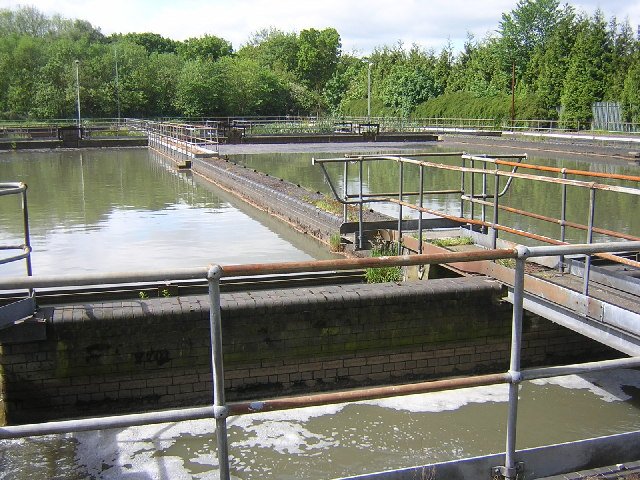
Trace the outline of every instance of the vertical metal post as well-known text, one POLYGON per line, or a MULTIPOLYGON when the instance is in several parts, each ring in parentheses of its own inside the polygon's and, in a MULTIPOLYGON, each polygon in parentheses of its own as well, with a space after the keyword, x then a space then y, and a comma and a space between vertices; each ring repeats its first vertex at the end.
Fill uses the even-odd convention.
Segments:
MULTIPOLYGON (((343 183, 343 197, 346 203, 348 200, 348 164, 349 162, 345 160, 344 164, 343 183)), ((343 223, 346 223, 348 220, 348 205, 345 203, 343 206, 343 223)))
POLYGON ((361 156, 359 162, 359 232, 358 247, 361 251, 364 247, 363 246, 363 161, 361 156))
POLYGON ((367 122, 370 123, 371 121, 371 72, 371 68, 373 64, 370 61, 368 64, 368 73, 367 94, 367 101, 368 99, 367 108, 367 122))
MULTIPOLYGON (((487 178, 486 163, 483 167, 482 180, 482 198, 483 202, 486 201, 487 195, 487 178)), ((486 203, 482 203, 481 218, 482 222, 486 222, 486 203)), ((483 233, 487 234, 487 227, 483 225, 482 230, 483 228, 483 233)))
MULTIPOLYGON (((423 208, 424 184, 424 166, 420 164, 419 169, 419 183, 420 181, 419 190, 419 205, 420 209, 423 208)), ((419 234, 419 254, 423 254, 423 226, 422 222, 423 218, 423 214, 422 209, 419 212, 418 226, 419 234)))
POLYGON ((492 224, 493 222, 492 233, 492 248, 495 249, 497 248, 497 243, 498 231, 497 227, 498 223, 498 212, 499 190, 499 180, 498 169, 499 167, 497 163, 495 166, 494 181, 494 187, 495 189, 494 194, 493 217, 492 224))
MULTIPOLYGON (((470 218, 474 220, 474 215, 475 205, 474 201, 475 183, 475 172, 471 171, 471 184, 470 188, 471 192, 470 198, 471 196, 470 211, 470 218)), ((471 169, 473 169, 475 164, 474 160, 472 159, 471 158, 470 163, 471 169)))
MULTIPOLYGON (((397 254, 400 255, 402 254, 402 222, 403 208, 401 204, 399 205, 398 224, 398 249, 397 254)), ((402 203, 403 197, 404 164, 405 163, 399 161, 399 187, 398 200, 402 203)))
MULTIPOLYGON (((590 191, 589 214, 587 237, 587 242, 588 244, 592 243, 593 239, 593 226, 594 222, 595 202, 595 189, 591 188, 590 191)), ((588 295, 589 287, 588 288, 589 283, 591 260, 591 256, 586 254, 584 263, 583 292, 586 297, 588 295)))
POLYGON ((117 48, 114 44, 115 69, 115 76, 116 90, 117 108, 118 130, 119 132, 121 118, 120 97, 119 80, 118 63, 117 48))
POLYGON ((528 251, 527 247, 518 247, 518 257, 516 261, 513 297, 512 334, 509 374, 511 378, 509 385, 509 405, 507 427, 505 461, 503 476, 507 479, 512 480, 516 478, 516 464, 515 460, 517 415, 518 405, 518 393, 520 378, 520 364, 522 329, 525 263, 528 251))
POLYGON ((81 118, 80 99, 80 95, 79 72, 79 65, 80 61, 76 59, 74 63, 76 68, 76 80, 77 102, 77 118, 78 136, 81 137, 81 118))
POLYGON ((464 170, 466 163, 466 162, 463 156, 461 159, 461 165, 462 169, 461 174, 461 189, 460 210, 460 217, 464 219, 464 201, 463 197, 465 194, 465 174, 464 170))
POLYGON ((226 420, 226 410, 224 388, 223 356, 222 347, 222 331, 220 307, 220 294, 219 281, 222 274, 221 266, 214 265, 209 270, 207 276, 209 289, 211 354, 214 406, 218 408, 221 413, 216 415, 216 432, 220 480, 230 480, 228 452, 228 444, 226 420))
MULTIPOLYGON (((22 193, 22 200, 23 220, 24 242, 26 246, 30 249, 30 234, 28 214, 27 191, 27 186, 25 183, 25 188, 22 193)), ((27 275, 32 277, 32 269, 31 256, 29 252, 29 255, 25 258, 26 264, 27 275)), ((33 294, 33 289, 29 289, 30 294, 33 294)))
MULTIPOLYGON (((560 238, 562 242, 565 242, 566 236, 566 214, 567 192, 567 185, 562 183, 561 198, 561 221, 560 238)), ((560 256, 559 270, 562 271, 564 267, 564 256, 560 256)), ((566 180, 567 176, 566 172, 566 168, 562 168, 562 179, 566 180)))

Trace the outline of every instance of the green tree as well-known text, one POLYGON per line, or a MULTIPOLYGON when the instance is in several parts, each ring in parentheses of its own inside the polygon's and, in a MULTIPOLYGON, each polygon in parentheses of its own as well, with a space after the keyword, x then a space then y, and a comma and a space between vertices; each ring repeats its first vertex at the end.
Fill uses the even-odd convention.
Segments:
POLYGON ((205 35, 202 37, 194 38, 190 38, 179 44, 177 48, 178 54, 186 60, 194 60, 198 59, 211 61, 215 61, 222 57, 231 55, 233 51, 231 43, 226 40, 216 36, 210 35, 205 35))
POLYGON ((253 34, 248 43, 239 50, 238 55, 248 57, 256 61, 261 65, 276 71, 291 72, 295 72, 297 67, 298 61, 299 41, 296 33, 286 33, 280 30, 273 28, 261 30, 253 34))
POLYGON ((177 53, 180 42, 167 38, 155 33, 146 32, 144 33, 136 33, 118 34, 112 35, 109 39, 110 42, 125 41, 135 43, 144 47, 149 54, 156 53, 177 53))
POLYGON ((367 69, 366 63, 355 57, 350 55, 342 55, 339 60, 335 72, 325 85, 323 92, 323 96, 326 104, 333 113, 338 113, 342 102, 346 95, 350 86, 359 76, 360 72, 363 68, 367 69))
POLYGON ((176 87, 176 95, 174 104, 179 113, 185 116, 195 117, 219 114, 223 107, 223 98, 225 86, 223 72, 215 62, 201 59, 194 59, 186 62, 179 74, 176 87))
POLYGON ((286 114, 291 103, 287 90, 276 74, 272 71, 250 59, 242 58, 225 57, 218 62, 217 66, 222 72, 224 88, 222 96, 223 100, 222 113, 228 115, 271 115, 286 114))
POLYGON ((558 23, 567 15, 572 15, 572 9, 568 5, 561 9, 559 0, 518 0, 516 8, 509 13, 503 14, 499 29, 502 56, 507 68, 511 66, 511 62, 515 62, 517 74, 519 78, 523 75, 534 52, 538 48, 545 45, 548 39, 555 29, 558 23))
POLYGON ((633 54, 638 44, 635 38, 634 33, 628 20, 620 25, 614 17, 610 20, 609 27, 609 35, 612 48, 611 59, 608 63, 608 80, 605 96, 608 99, 616 101, 621 99, 622 94, 626 77, 633 60, 633 54))
POLYGON ((577 30, 574 18, 567 15, 557 24, 556 28, 544 46, 538 45, 529 64, 525 81, 531 86, 531 90, 539 97, 541 106, 546 110, 546 118, 556 119, 561 102, 562 90, 569 66, 570 53, 575 43, 577 30))
POLYGON ((434 73, 432 69, 428 69, 425 65, 417 65, 413 66, 408 63, 406 64, 398 64, 385 79, 382 89, 382 98, 385 104, 391 107, 399 114, 407 117, 415 107, 420 103, 425 101, 430 98, 435 97, 438 93, 436 81, 434 73))
POLYGON ((319 93, 335 71, 341 51, 341 43, 340 36, 336 30, 332 28, 327 28, 323 30, 317 30, 312 28, 301 31, 299 37, 299 49, 297 55, 297 66, 296 71, 299 78, 309 86, 319 93))
POLYGON ((632 122, 640 122, 640 52, 637 51, 633 57, 632 61, 627 73, 624 83, 622 94, 622 101, 624 108, 626 120, 632 122))
POLYGON ((561 98, 562 108, 561 120, 571 125, 590 121, 592 117, 592 104, 603 99, 606 87, 607 75, 607 63, 610 53, 610 46, 606 23, 601 12, 597 11, 592 19, 583 20, 583 24, 579 30, 570 58, 561 98))

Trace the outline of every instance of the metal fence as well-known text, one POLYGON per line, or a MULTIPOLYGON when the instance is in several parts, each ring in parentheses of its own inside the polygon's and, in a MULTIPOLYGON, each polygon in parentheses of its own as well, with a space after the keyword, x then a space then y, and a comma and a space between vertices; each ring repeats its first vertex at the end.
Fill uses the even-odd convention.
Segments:
MULTIPOLYGON (((640 133, 640 123, 624 122, 619 114, 614 115, 615 108, 594 106, 594 118, 591 122, 579 119, 522 119, 510 120, 489 118, 435 117, 418 118, 402 117, 332 116, 321 117, 313 116, 208 117, 180 117, 145 119, 145 121, 186 125, 195 124, 217 123, 220 137, 226 137, 234 130, 244 135, 285 135, 362 133, 362 126, 374 124, 380 133, 427 133, 494 132, 498 131, 552 133, 562 134, 576 132, 602 132, 626 134, 640 133)), ((0 122, 0 138, 15 139, 56 138, 58 128, 78 125, 76 120, 64 119, 15 122, 0 122)), ((80 126, 88 137, 96 138, 133 135, 136 131, 130 127, 142 120, 133 118, 86 118, 81 120, 80 126)))
POLYGON ((493 474, 514 480, 518 474, 516 443, 516 431, 519 383, 527 380, 617 368, 640 366, 640 357, 564 366, 521 370, 520 364, 523 310, 525 263, 529 258, 554 255, 585 255, 640 250, 640 242, 618 242, 614 243, 485 250, 473 252, 456 252, 427 255, 408 255, 389 257, 224 266, 214 265, 202 268, 163 271, 114 273, 98 275, 17 277, 0 280, 0 290, 141 282, 206 278, 209 286, 211 353, 213 392, 212 406, 115 416, 0 427, 0 438, 5 439, 59 433, 122 427, 194 419, 215 418, 220 478, 226 480, 230 478, 229 456, 226 423, 228 416, 352 401, 500 383, 509 383, 509 404, 503 463, 494 467, 493 474), (220 300, 220 278, 226 277, 358 269, 370 267, 425 265, 509 258, 516 260, 513 281, 512 339, 509 370, 504 373, 426 382, 401 386, 372 388, 246 403, 225 403, 220 300))
MULTIPOLYGON (((347 222, 347 207, 356 206, 358 210, 358 235, 356 239, 358 248, 364 248, 364 233, 363 210, 366 203, 390 203, 398 206, 398 252, 402 252, 403 208, 418 211, 418 239, 423 237, 423 214, 430 214, 472 227, 478 227, 491 235, 490 246, 495 249, 500 231, 551 245, 566 245, 566 229, 570 228, 585 231, 586 243, 592 243, 595 233, 619 239, 640 241, 640 237, 595 227, 594 220, 596 205, 596 193, 600 191, 614 192, 623 195, 640 196, 640 188, 620 186, 568 178, 567 176, 606 179, 626 180, 640 185, 640 176, 621 175, 541 166, 523 163, 527 155, 486 156, 470 155, 458 152, 411 153, 412 158, 384 155, 346 155, 340 158, 312 159, 312 163, 320 166, 336 200, 344 205, 344 221, 347 222), (546 215, 501 205, 500 200, 508 191, 514 179, 553 184, 560 186, 561 218, 552 218, 546 215), (392 162, 398 165, 399 186, 396 192, 377 192, 363 193, 363 163, 374 161, 392 162), (525 231, 500 223, 498 213, 504 211, 559 225, 559 239, 549 237, 525 231), (589 201, 584 224, 567 221, 567 190, 568 186, 589 190, 589 201), (429 169, 460 172, 460 184, 436 191, 424 191, 424 181, 426 173, 429 169), (338 163, 344 166, 343 178, 348 178, 349 164, 356 163, 358 167, 358 191, 353 193, 348 192, 348 182, 343 182, 343 191, 339 193, 325 165, 338 163), (435 194, 454 195, 460 198, 459 216, 424 207, 424 197, 435 194), (405 169, 409 166, 418 167, 419 188, 417 192, 405 191, 404 186, 405 169), (451 165, 425 160, 430 157, 460 157, 461 165, 451 165), (555 173, 558 177, 518 172, 518 169, 540 172, 555 173), (417 196, 417 205, 409 200, 412 196, 417 196), (501 188, 500 179, 506 180, 501 188), (509 167, 508 172, 499 168, 509 167), (480 208, 479 215, 476 209, 477 204, 480 208), (493 186, 493 193, 488 189, 493 186), (479 163, 481 168, 475 167, 479 163)), ((605 258, 640 269, 640 262, 612 255, 603 254, 605 258)), ((584 274, 584 295, 588 293, 589 276, 591 260, 588 256, 584 274)))

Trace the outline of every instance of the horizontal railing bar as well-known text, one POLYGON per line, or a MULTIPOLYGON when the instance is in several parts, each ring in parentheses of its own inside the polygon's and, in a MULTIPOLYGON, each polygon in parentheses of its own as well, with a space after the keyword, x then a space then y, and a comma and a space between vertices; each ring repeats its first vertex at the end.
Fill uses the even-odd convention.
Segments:
POLYGON ((419 394, 464 388, 484 386, 510 382, 511 378, 508 373, 499 373, 464 377, 460 377, 409 384, 396 385, 322 393, 300 396, 279 398, 261 401, 228 404, 230 415, 241 415, 259 412, 265 412, 326 405, 379 399, 400 396, 419 394))
MULTIPOLYGON (((589 227, 585 225, 542 215, 502 205, 497 205, 500 210, 528 217, 555 224, 562 225, 580 230, 588 230, 589 227)), ((640 241, 640 237, 597 227, 592 227, 592 231, 595 233, 601 234, 632 241, 640 241)), ((474 203, 493 207, 494 203, 469 197, 466 194, 463 199, 474 203)), ((490 197, 493 195, 488 195, 486 196, 490 197)))
MULTIPOLYGON (((422 192, 423 195, 452 194, 460 194, 464 192, 459 189, 450 189, 448 190, 428 190, 422 192)), ((398 197, 398 192, 392 192, 388 193, 375 193, 363 194, 361 198, 367 198, 385 196, 385 197, 394 196, 398 197)), ((420 192, 403 192, 403 196, 416 196, 420 195, 420 192)), ((360 194, 350 194, 345 197, 351 199, 356 198, 360 198, 360 194)))
POLYGON ((11 439, 24 437, 129 427, 161 423, 214 418, 218 415, 242 415, 256 413, 369 400, 483 386, 599 371, 620 368, 634 368, 640 366, 640 357, 627 358, 562 366, 526 369, 519 372, 519 376, 515 378, 509 373, 502 373, 460 377, 409 384, 385 386, 271 399, 249 402, 236 402, 227 404, 226 409, 212 406, 176 409, 132 414, 19 425, 0 427, 0 439, 11 439))
POLYGON ((617 242, 605 243, 579 244, 570 245, 571 248, 567 248, 567 245, 526 247, 518 247, 521 257, 527 258, 545 256, 581 254, 595 254, 607 252, 611 253, 618 252, 640 250, 640 241, 635 241, 631 242, 617 242))
POLYGON ((620 368, 635 368, 640 367, 640 357, 631 357, 627 358, 585 363, 559 366, 525 369, 520 372, 522 381, 553 377, 587 373, 620 368))
POLYGON ((640 182, 640 176, 635 176, 600 172, 596 172, 553 167, 540 165, 524 164, 513 162, 509 162, 500 160, 496 160, 495 163, 507 166, 515 166, 527 169, 559 173, 563 173, 588 177, 613 179, 620 180, 640 182))
MULTIPOLYGON (((396 156, 369 156, 327 159, 312 159, 312 164, 319 163, 336 163, 348 161, 355 161, 364 160, 368 161, 379 160, 386 160, 400 162, 419 166, 436 168, 446 170, 461 172, 501 176, 509 178, 516 178, 555 184, 572 186, 584 188, 622 193, 633 195, 640 195, 640 189, 621 186, 567 179, 505 171, 466 167, 416 160, 408 158, 396 156)), ((472 156, 468 156, 467 159, 480 161, 487 160, 487 157, 472 156)))

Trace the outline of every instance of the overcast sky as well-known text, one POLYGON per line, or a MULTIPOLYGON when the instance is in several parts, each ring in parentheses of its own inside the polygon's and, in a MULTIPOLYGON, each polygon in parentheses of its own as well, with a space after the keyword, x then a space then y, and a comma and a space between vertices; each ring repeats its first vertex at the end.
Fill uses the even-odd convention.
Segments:
MULTIPOLYGON (((312 27, 317 28, 334 27, 340 32, 344 52, 366 55, 376 46, 391 45, 401 41, 408 46, 414 43, 426 48, 440 49, 450 40, 456 49, 460 48, 469 32, 480 38, 497 29, 503 12, 509 12, 518 4, 516 0, 258 0, 0 0, 0 8, 11 8, 20 5, 30 5, 49 15, 58 13, 67 18, 80 18, 88 21, 107 35, 116 32, 152 32, 178 40, 210 34, 230 40, 235 50, 244 44, 253 32, 272 26, 285 31, 297 31, 312 27)), ((569 3, 591 15, 599 6, 608 18, 614 15, 620 20, 629 19, 635 32, 640 24, 640 0, 583 0, 569 3)))

